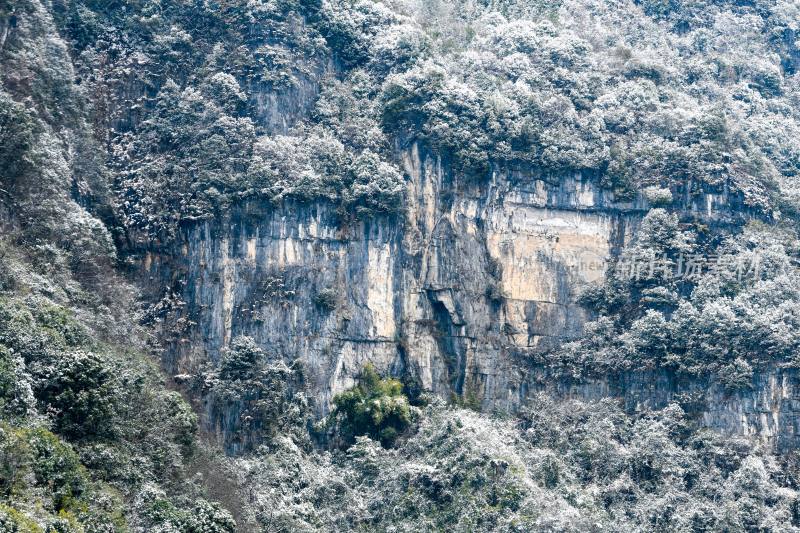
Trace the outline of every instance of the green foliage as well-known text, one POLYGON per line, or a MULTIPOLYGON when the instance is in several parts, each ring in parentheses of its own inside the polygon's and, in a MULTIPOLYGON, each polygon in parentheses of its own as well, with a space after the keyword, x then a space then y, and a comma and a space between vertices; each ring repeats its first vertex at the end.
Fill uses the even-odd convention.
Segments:
POLYGON ((30 448, 32 470, 35 476, 37 484, 49 487, 53 498, 53 506, 55 510, 60 511, 68 508, 72 501, 80 497, 87 488, 86 474, 76 454, 71 447, 65 444, 55 435, 42 429, 23 433, 22 437, 30 448))
POLYGON ((44 429, 19 428, 6 424, 0 424, 0 452, 3 467, 0 471, 0 497, 20 509, 38 509, 34 518, 10 506, 0 504, 0 524, 5 522, 10 531, 43 531, 61 524, 75 530, 82 531, 84 527, 99 523, 120 526, 121 502, 110 499, 103 493, 103 487, 91 481, 89 475, 71 446, 52 433, 44 429))
POLYGON ((636 189, 635 162, 629 159, 630 155, 627 149, 623 150, 619 146, 613 145, 610 150, 608 164, 602 177, 601 184, 606 188, 614 191, 615 196, 623 200, 629 200, 633 198, 636 189))
POLYGON ((0 526, 11 533, 42 533, 43 529, 34 521, 25 516, 23 513, 11 507, 0 504, 0 526))
POLYGON ((10 351, 4 347, 0 351, 0 407, 5 413, 9 400, 13 401, 13 393, 16 380, 15 371, 15 363, 10 351))
POLYGON ((36 399, 45 412, 54 414, 57 431, 70 438, 108 436, 112 434, 111 421, 117 406, 116 401, 119 394, 113 368, 106 360, 96 354, 76 348, 87 341, 85 330, 71 318, 69 313, 64 308, 37 301, 30 302, 44 305, 36 310, 36 318, 26 306, 17 301, 0 301, 0 313, 4 318, 0 331, 0 345, 6 355, 6 366, 19 364, 10 355, 17 354, 24 360, 25 369, 32 377, 31 385, 36 399))
POLYGON ((381 379, 372 365, 368 364, 362 369, 356 386, 335 396, 333 400, 334 407, 329 423, 335 425, 337 436, 345 446, 352 444, 357 436, 366 435, 387 447, 392 446, 399 435, 409 427, 412 421, 412 410, 407 398, 402 391, 402 383, 393 379, 381 379))
POLYGON ((78 439, 84 437, 109 437, 114 435, 111 421, 117 409, 118 393, 115 389, 119 386, 115 381, 112 367, 98 355, 81 351, 63 353, 48 365, 42 365, 37 375, 40 384, 36 391, 38 400, 56 412, 56 430, 69 438, 78 439))
POLYGON ((83 525, 99 523, 125 525, 119 496, 106 496, 104 486, 95 485, 90 479, 113 483, 129 498, 143 482, 168 482, 179 477, 195 446, 197 417, 178 393, 159 390, 162 377, 135 352, 114 353, 107 348, 72 310, 37 295, 26 299, 0 298, 0 416, 4 470, 0 477, 3 492, 0 499, 17 509, 29 509, 31 500, 41 501, 46 512, 29 517, 32 522, 43 526, 79 528, 83 525), (77 455, 68 441, 81 443, 77 455))
MULTIPOLYGON (((111 135, 110 159, 116 175, 112 202, 121 222, 135 242, 169 242, 176 238, 181 224, 219 216, 233 203, 252 196, 279 202, 288 197, 305 201, 327 200, 341 207, 341 212, 367 216, 398 211, 404 187, 402 176, 384 154, 364 153, 364 147, 349 147, 347 168, 324 170, 343 174, 331 177, 345 182, 344 188, 317 183, 300 146, 281 154, 300 174, 284 173, 276 177, 270 171, 271 162, 254 153, 257 135, 288 129, 286 123, 265 105, 274 93, 296 99, 292 92, 317 83, 331 53, 329 44, 360 41, 370 56, 372 36, 401 18, 373 3, 270 2, 225 2, 215 7, 201 3, 158 4, 142 3, 124 8, 83 1, 70 3, 65 14, 56 9, 56 18, 75 49, 75 67, 88 95, 114 93, 123 84, 133 88, 96 107, 88 106, 89 119, 105 128, 110 121, 119 125, 111 135), (95 73, 98 61, 103 63, 103 73, 95 73)), ((368 58, 359 56, 355 44, 340 53, 354 57, 351 66, 368 58)), ((302 128, 291 136, 303 138, 302 128)))

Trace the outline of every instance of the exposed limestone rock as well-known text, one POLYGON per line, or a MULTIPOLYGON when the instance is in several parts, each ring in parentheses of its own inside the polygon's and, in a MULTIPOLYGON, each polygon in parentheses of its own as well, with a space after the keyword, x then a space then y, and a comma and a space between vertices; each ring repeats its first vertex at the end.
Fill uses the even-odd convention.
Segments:
MULTIPOLYGON (((182 252, 171 257, 147 255, 141 266, 149 278, 177 281, 185 307, 179 314, 190 326, 172 346, 165 362, 174 373, 191 372, 207 360, 215 360, 234 336, 246 335, 287 361, 302 361, 318 414, 327 412, 333 395, 353 385, 356 374, 370 361, 379 372, 408 377, 443 398, 460 397, 490 409, 516 409, 531 391, 549 387, 554 393, 592 398, 613 395, 623 396, 631 409, 663 405, 687 384, 631 379, 627 384, 596 383, 578 387, 542 382, 522 355, 539 353, 579 334, 589 316, 575 301, 582 287, 601 282, 606 268, 632 234, 648 206, 642 197, 633 202, 615 202, 612 194, 600 189, 591 177, 578 174, 555 177, 497 172, 485 187, 456 182, 443 161, 414 143, 401 157, 409 182, 405 219, 380 219, 343 226, 331 209, 323 205, 287 204, 280 208, 253 203, 237 206, 224 221, 202 223, 186 229, 182 252), (333 290, 337 301, 332 309, 315 304, 318 293, 333 290)), ((773 437, 786 402, 738 396, 728 398, 720 393, 706 411, 707 422, 724 431, 773 437)), ((726 192, 685 197, 684 212, 720 224, 747 215, 726 192)), ((767 386, 757 394, 770 398, 785 394, 767 386)), ((787 384, 794 378, 781 374, 787 384)))

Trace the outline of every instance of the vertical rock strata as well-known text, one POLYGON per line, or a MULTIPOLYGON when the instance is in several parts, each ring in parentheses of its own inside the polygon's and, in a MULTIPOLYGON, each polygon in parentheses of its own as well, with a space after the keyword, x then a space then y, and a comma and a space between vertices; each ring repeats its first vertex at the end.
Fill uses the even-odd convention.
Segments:
MULTIPOLYGON (((530 357, 580 335, 588 314, 575 301, 584 286, 601 282, 609 262, 632 235, 647 208, 645 201, 617 202, 590 177, 578 173, 556 176, 517 172, 495 173, 490 182, 481 186, 459 183, 442 160, 415 143, 400 154, 409 183, 405 215, 343 225, 329 205, 288 203, 278 207, 253 203, 238 206, 223 220, 206 222, 186 228, 183 244, 175 254, 150 253, 142 264, 146 277, 176 287, 182 301, 177 327, 171 322, 171 347, 166 356, 167 368, 176 373, 190 372, 205 361, 216 359, 232 338, 244 334, 286 361, 301 360, 319 414, 326 413, 333 395, 353 385, 356 374, 369 361, 381 372, 405 377, 424 389, 446 398, 458 398, 486 409, 516 409, 533 390, 546 389, 562 395, 589 398, 622 396, 631 410, 660 406, 690 388, 711 387, 704 416, 708 424, 734 434, 761 434, 771 439, 792 430, 794 376, 778 370, 759 376, 760 389, 732 396, 714 392, 713 384, 681 384, 667 376, 633 376, 580 385, 553 382, 533 366, 530 357), (321 293, 335 294, 333 301, 321 301, 321 293)), ((735 209, 736 198, 709 192, 684 203, 685 214, 724 225, 745 214, 735 209)))

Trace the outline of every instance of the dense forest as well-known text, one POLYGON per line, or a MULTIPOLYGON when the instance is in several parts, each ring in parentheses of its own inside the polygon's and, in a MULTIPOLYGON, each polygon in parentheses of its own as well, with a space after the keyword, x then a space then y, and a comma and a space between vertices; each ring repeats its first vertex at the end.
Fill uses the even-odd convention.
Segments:
MULTIPOLYGON (((643 214, 599 284, 582 290, 577 300, 590 316, 583 335, 520 360, 554 380, 579 381, 661 370, 683 380, 713 379, 727 394, 759 393, 757 376, 766 368, 796 369, 800 363, 800 4, 793 0, 455 0, 132 0, 0 0, 0 532, 444 531, 800 531, 800 454, 754 435, 725 434, 708 427, 691 394, 677 395, 659 409, 633 409, 612 397, 592 401, 532 391, 518 410, 488 412, 464 390, 447 398, 422 389, 409 375, 379 372, 366 360, 352 385, 321 407, 306 375, 314 371, 247 336, 237 336, 190 374, 171 376, 162 365, 171 349, 162 332, 170 302, 149 300, 136 267, 144 254, 182 249, 188 227, 225 218, 237 205, 327 206, 343 232, 373 220, 404 229, 410 194, 401 152, 415 142, 437 156, 453 178, 446 195, 485 189, 507 174, 521 187, 534 186, 532 176, 560 177, 580 171, 616 200, 643 214), (693 198, 724 192, 730 216, 716 225, 685 213, 693 198), (673 268, 691 254, 738 267, 675 277, 673 268), (212 433, 219 420, 252 444, 234 454, 212 433), (615 265, 665 263, 632 276, 615 265)), ((321 315, 336 310, 340 295, 331 288, 318 291, 312 303, 321 315)), ((503 289, 487 286, 486 301, 503 303, 503 289)))

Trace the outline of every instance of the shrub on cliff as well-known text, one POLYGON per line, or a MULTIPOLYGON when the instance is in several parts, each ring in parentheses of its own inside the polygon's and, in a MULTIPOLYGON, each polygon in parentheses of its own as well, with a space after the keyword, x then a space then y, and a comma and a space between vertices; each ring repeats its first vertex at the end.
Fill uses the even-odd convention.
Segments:
POLYGON ((366 435, 387 447, 392 446, 399 435, 408 428, 412 421, 412 409, 407 398, 402 391, 402 384, 396 379, 382 379, 377 373, 372 365, 368 363, 358 376, 358 385, 335 396, 333 400, 334 407, 328 423, 335 428, 336 437, 345 446, 352 444, 357 436, 366 435))
POLYGON ((199 377, 199 391, 208 403, 212 422, 227 440, 225 444, 239 449, 248 448, 261 442, 268 442, 280 434, 287 434, 299 428, 303 431, 303 425, 307 416, 305 399, 296 386, 301 379, 297 368, 289 368, 282 360, 274 360, 249 337, 237 337, 223 353, 218 365, 204 370, 199 377))
POLYGON ((377 154, 366 150, 354 160, 352 168, 352 183, 346 207, 353 206, 358 214, 395 213, 401 211, 405 185, 402 175, 395 165, 381 160, 377 154))
POLYGON ((318 291, 314 298, 314 304, 325 312, 330 312, 336 309, 338 299, 338 295, 336 289, 327 287, 318 291))
POLYGON ((321 201, 335 205, 343 218, 357 217, 366 218, 377 215, 397 213, 401 209, 405 186, 404 178, 395 164, 386 161, 378 154, 368 149, 358 152, 345 145, 324 128, 315 128, 309 131, 298 131, 294 136, 278 136, 260 139, 254 149, 254 157, 248 170, 246 196, 266 198, 277 204, 287 198, 304 202, 321 201))

